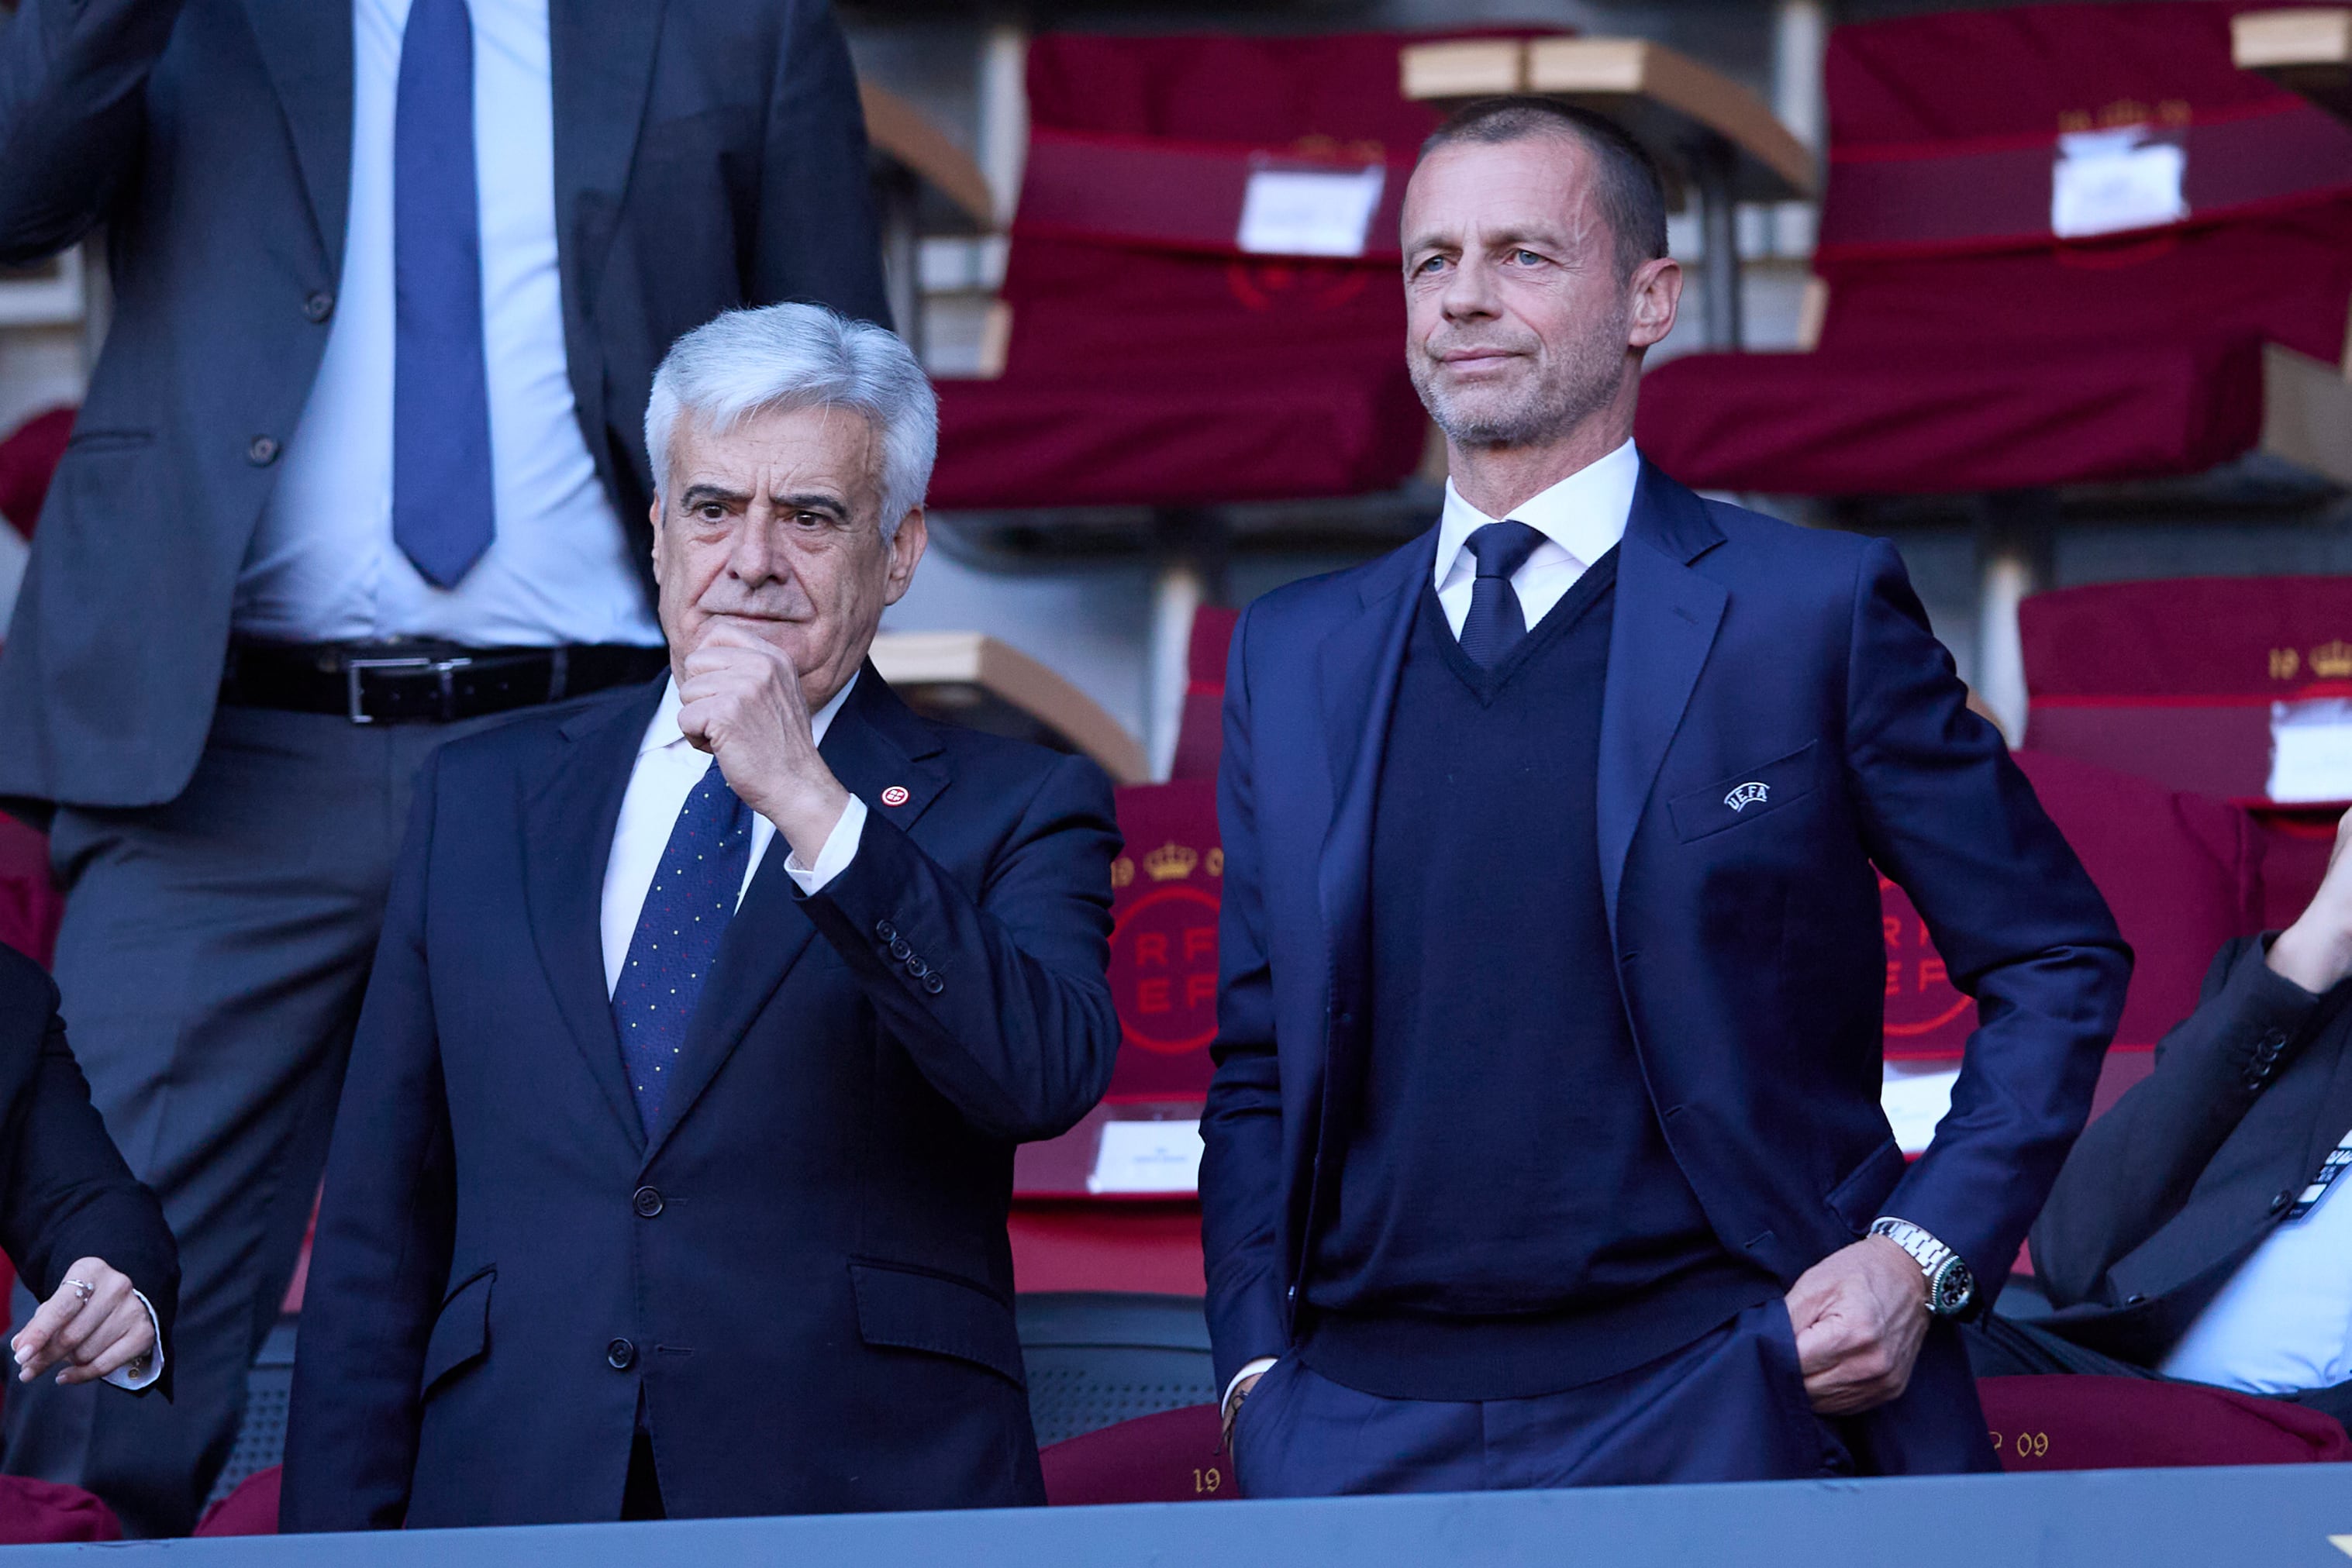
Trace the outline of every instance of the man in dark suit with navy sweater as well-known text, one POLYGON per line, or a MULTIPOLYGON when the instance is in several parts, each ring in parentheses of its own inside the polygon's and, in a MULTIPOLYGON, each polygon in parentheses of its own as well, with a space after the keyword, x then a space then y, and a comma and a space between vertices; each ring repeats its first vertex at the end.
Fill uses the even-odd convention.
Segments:
POLYGON ((1229 669, 1220 810, 1225 855, 1220 1028, 1202 1181, 1211 1326, 1243 1485, 1253 1496, 1552 1486, 1993 1469, 1955 1317, 1995 1292, 2086 1111, 2130 964, 2102 901, 1960 685, 1886 544, 1793 528, 1695 496, 1643 462, 1630 441, 1641 358, 1673 326, 1679 292, 1655 172, 1608 122, 1538 99, 1468 107, 1425 147, 1402 212, 1410 368, 1450 448, 1446 512, 1433 532, 1369 566, 1277 591, 1243 615, 1229 669), (1878 1103, 1884 962, 1875 865, 1907 889, 1982 1018, 1935 1145, 1907 1171, 1878 1103))
POLYGON ((903 594, 925 546, 921 498, 936 441, 935 402, 912 354, 890 333, 803 305, 730 314, 680 340, 655 381, 646 433, 660 486, 655 556, 674 674, 661 684, 445 746, 423 774, 353 1052, 326 1182, 294 1387, 281 1516, 289 1531, 1029 1504, 1045 1501, 1013 1320, 1006 1219, 1014 1144, 1066 1130, 1106 1089, 1119 1036, 1107 983, 1110 862, 1118 845, 1108 779, 1087 760, 918 719, 864 660, 885 606, 903 594))

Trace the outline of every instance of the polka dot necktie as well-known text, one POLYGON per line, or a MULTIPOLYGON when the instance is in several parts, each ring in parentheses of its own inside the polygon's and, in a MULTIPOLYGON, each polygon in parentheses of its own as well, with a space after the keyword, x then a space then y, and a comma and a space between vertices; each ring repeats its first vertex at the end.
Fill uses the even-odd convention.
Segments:
POLYGON ((611 1003, 625 1065, 645 1129, 656 1126, 667 1084, 675 1077, 690 1020, 729 921, 735 912, 750 855, 753 815, 731 789, 715 758, 679 812, 649 888, 611 1003))
POLYGON ((1516 519, 1485 524, 1470 534, 1465 544, 1476 565, 1472 601, 1458 637, 1463 652, 1481 668, 1492 669, 1526 633, 1523 608, 1509 580, 1546 538, 1538 530, 1516 519))

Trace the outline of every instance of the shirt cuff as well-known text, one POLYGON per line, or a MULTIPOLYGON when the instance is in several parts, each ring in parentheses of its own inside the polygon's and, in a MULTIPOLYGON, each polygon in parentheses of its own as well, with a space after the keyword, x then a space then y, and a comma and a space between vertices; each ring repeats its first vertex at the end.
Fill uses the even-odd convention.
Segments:
POLYGON ((804 867, 789 849, 784 868, 803 896, 814 896, 851 864, 858 847, 868 810, 861 798, 851 793, 848 802, 818 853, 814 866, 804 867))
POLYGON ((1221 1401, 1221 1417, 1229 1421, 1232 1417, 1236 1390, 1242 1383, 1255 1376, 1263 1375, 1276 1364, 1277 1357, 1259 1357, 1244 1364, 1228 1384, 1221 1401))
POLYGON ((135 1361, 103 1375, 102 1381, 130 1392, 139 1392, 152 1385, 159 1380, 163 1373, 165 1358, 159 1320, 152 1304, 143 1293, 134 1290, 134 1295, 148 1313, 154 1338, 154 1346, 148 1354, 144 1370, 134 1375, 131 1368, 139 1364, 135 1361))

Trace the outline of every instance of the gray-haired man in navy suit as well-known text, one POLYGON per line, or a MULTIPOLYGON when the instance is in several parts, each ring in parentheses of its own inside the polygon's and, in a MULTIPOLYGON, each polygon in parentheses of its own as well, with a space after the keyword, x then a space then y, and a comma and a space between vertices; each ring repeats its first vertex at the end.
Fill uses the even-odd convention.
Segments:
POLYGON ((68 898, 55 966, 96 1106, 179 1236, 185 1275, 173 1352, 176 1401, 104 1401, 43 1385, 7 1400, 7 1469, 96 1488, 136 1534, 188 1530, 235 1437, 253 1351, 274 1322, 310 1210, 411 778, 443 740, 655 674, 664 664, 642 523, 652 484, 636 435, 653 369, 674 339, 727 307, 799 298, 886 319, 856 83, 828 0, 22 0, 0 39, 0 261, 37 259, 106 225, 115 314, 77 429, 50 490, 0 669, 0 796, 52 822, 53 856, 68 898))

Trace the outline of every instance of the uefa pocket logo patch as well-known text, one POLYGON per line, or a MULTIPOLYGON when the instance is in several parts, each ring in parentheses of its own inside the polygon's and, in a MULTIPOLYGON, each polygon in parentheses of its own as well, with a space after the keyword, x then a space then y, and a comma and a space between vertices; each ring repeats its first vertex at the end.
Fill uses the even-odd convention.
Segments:
POLYGON ((1739 785, 1725 796, 1725 804, 1737 813, 1741 812, 1750 805, 1764 803, 1769 797, 1769 787, 1763 782, 1751 780, 1739 785))

